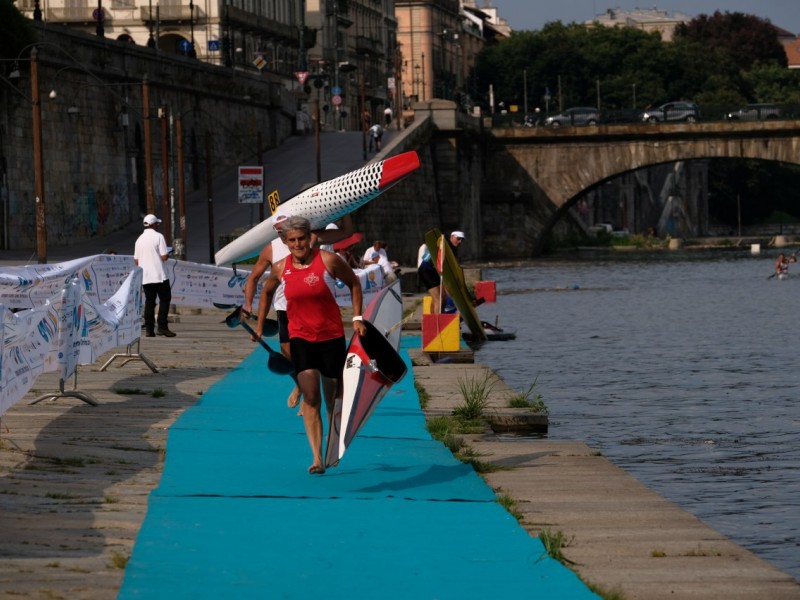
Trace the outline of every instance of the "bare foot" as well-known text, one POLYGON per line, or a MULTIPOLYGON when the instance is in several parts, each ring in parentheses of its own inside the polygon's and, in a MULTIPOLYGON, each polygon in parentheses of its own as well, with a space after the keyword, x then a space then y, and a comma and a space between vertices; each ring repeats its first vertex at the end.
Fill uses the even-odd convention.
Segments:
POLYGON ((297 416, 301 417, 303 416, 304 404, 301 400, 300 405, 300 406, 297 413, 297 416))
POLYGON ((322 465, 312 464, 308 469, 309 474, 323 474, 325 473, 325 469, 322 465))
POLYGON ((298 387, 294 387, 287 400, 287 404, 289 408, 293 408, 297 406, 300 400, 301 396, 300 391, 298 387))

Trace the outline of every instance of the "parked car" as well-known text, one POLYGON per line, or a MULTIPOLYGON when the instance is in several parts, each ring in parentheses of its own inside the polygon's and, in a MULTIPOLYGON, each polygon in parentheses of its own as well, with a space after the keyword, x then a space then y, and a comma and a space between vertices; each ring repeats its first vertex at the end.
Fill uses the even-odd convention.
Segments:
POLYGON ((725 119, 734 121, 741 120, 746 120, 750 121, 755 120, 776 119, 781 118, 781 108, 775 104, 761 103, 749 104, 736 111, 727 114, 725 119))
POLYGON ((600 121, 600 112, 597 108, 591 107, 574 107, 566 110, 562 113, 547 117, 544 122, 545 126, 555 129, 562 126, 579 125, 597 125, 600 121))
POLYGON ((694 122, 700 119, 700 111, 698 106, 691 102, 679 101, 664 104, 656 108, 645 110, 641 116, 641 121, 650 123, 672 121, 679 121, 694 122))

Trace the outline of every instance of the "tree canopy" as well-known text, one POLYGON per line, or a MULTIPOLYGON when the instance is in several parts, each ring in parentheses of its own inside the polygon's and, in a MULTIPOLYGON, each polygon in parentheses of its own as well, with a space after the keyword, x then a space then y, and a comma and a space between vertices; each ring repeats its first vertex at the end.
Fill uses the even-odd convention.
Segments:
POLYGON ((598 106, 608 109, 637 109, 676 100, 692 100, 700 104, 738 104, 750 102, 782 102, 798 100, 800 74, 787 70, 785 53, 777 37, 777 29, 767 21, 751 15, 715 12, 712 16, 702 15, 676 29, 674 41, 664 42, 658 33, 650 33, 634 28, 574 24, 549 23, 540 31, 515 32, 507 39, 485 49, 478 55, 471 84, 473 96, 483 105, 487 105, 489 85, 493 87, 495 100, 522 106, 527 93, 528 106, 545 108, 545 95, 549 90, 552 110, 574 106, 598 106))
POLYGON ((778 41, 778 29, 768 21, 753 15, 736 12, 724 12, 716 11, 712 16, 702 14, 688 22, 677 26, 674 33, 676 40, 689 40, 710 47, 722 49, 741 70, 749 70, 757 62, 775 62, 784 68, 787 64, 786 57, 782 44, 778 41))

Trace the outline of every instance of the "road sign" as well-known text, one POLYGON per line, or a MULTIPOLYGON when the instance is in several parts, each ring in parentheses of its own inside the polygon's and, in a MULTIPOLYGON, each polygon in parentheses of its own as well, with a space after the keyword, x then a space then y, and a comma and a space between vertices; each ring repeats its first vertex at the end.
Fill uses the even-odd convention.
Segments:
POLYGON ((210 52, 220 51, 221 47, 221 42, 218 40, 209 40, 207 44, 208 48, 210 52))
POLYGON ((341 96, 342 94, 342 88, 338 86, 333 86, 331 89, 331 94, 335 96, 341 96))
POLYGON ((342 101, 342 100, 341 96, 337 95, 334 95, 331 100, 334 105, 337 106, 341 105, 342 101))
POLYGON ((95 8, 92 13, 92 17, 94 21, 101 21, 105 20, 105 9, 103 8, 95 8))
POLYGON ((253 60, 253 64, 260 70, 261 70, 267 65, 267 61, 260 55, 259 55, 253 60))
POLYGON ((253 203, 258 204, 263 202, 264 195, 263 184, 263 174, 264 170, 262 166, 239 166, 239 178, 238 193, 239 203, 253 203))
POLYGON ((187 40, 183 39, 179 44, 179 49, 184 53, 188 53, 191 49, 191 42, 187 40))
POLYGON ((301 86, 304 85, 308 77, 309 73, 306 71, 296 71, 298 72, 294 72, 294 74, 298 81, 301 86))

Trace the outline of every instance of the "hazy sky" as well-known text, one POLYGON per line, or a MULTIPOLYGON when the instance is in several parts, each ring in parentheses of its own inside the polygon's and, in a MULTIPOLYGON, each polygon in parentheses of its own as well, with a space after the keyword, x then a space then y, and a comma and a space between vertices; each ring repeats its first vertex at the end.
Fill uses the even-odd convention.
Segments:
POLYGON ((478 6, 488 5, 497 7, 500 16, 506 19, 513 30, 539 30, 546 22, 559 21, 565 23, 586 21, 610 8, 618 7, 624 10, 630 10, 638 7, 665 10, 671 15, 676 11, 693 17, 702 14, 712 14, 717 10, 724 12, 741 12, 769 19, 775 25, 796 34, 800 33, 800 7, 796 0, 662 0, 658 2, 617 0, 555 0, 477 0, 478 6))

